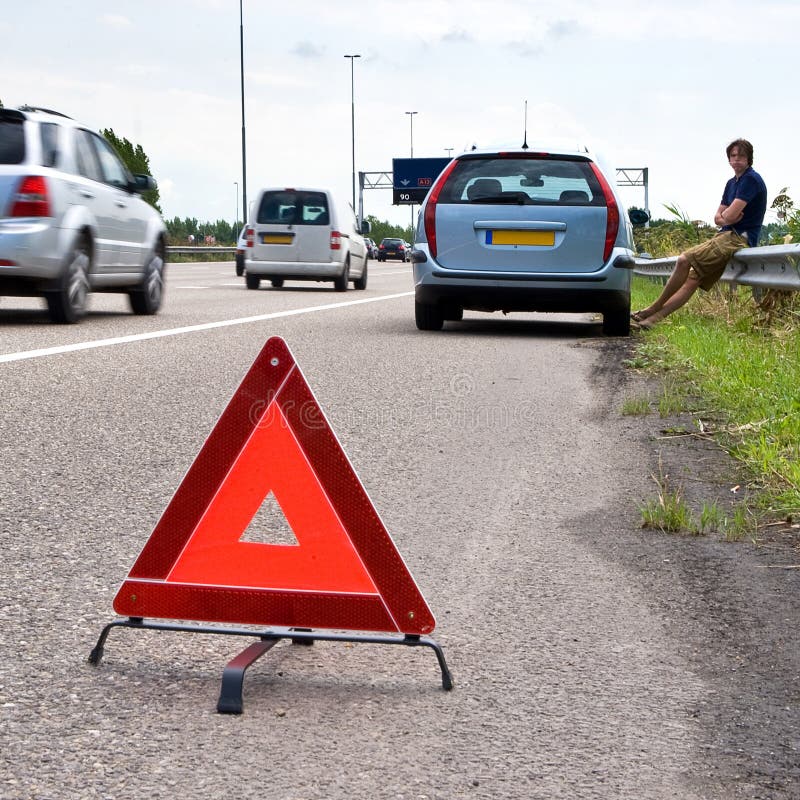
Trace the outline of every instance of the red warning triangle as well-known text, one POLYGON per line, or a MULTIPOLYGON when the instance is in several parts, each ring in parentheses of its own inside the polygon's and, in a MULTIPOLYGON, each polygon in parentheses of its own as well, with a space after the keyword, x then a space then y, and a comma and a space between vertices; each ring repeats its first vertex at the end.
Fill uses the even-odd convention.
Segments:
POLYGON ((223 413, 179 487, 115 598, 114 611, 125 616, 312 628, 428 634, 435 628, 434 618, 353 469, 283 339, 269 339, 223 413), (268 494, 272 493, 297 540, 297 544, 271 544, 241 540, 268 494))

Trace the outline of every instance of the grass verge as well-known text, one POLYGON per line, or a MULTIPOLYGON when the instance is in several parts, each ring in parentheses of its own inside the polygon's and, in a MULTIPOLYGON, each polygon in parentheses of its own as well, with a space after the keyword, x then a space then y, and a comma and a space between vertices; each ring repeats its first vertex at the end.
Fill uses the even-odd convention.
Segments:
MULTIPOLYGON (((784 519, 790 524, 800 520, 800 297, 793 293, 768 292, 757 304, 749 288, 720 285, 708 293, 700 292, 684 307, 655 328, 641 334, 631 366, 661 375, 663 387, 658 405, 661 416, 685 410, 702 422, 702 428, 745 467, 753 491, 749 507, 735 510, 733 519, 721 518, 718 509, 703 509, 700 521, 692 519, 689 529, 714 527, 730 539, 742 538, 748 527, 756 527, 764 519, 784 519)), ((660 284, 635 276, 632 289, 633 308, 645 307, 660 293, 660 284)))

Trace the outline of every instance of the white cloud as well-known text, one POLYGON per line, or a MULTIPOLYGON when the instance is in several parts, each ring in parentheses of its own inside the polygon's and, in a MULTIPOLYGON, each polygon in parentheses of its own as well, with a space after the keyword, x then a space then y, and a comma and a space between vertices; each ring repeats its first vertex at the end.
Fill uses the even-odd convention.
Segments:
POLYGON ((102 17, 102 22, 106 25, 113 28, 123 28, 130 27, 132 24, 128 18, 120 15, 108 14, 104 14, 102 17))

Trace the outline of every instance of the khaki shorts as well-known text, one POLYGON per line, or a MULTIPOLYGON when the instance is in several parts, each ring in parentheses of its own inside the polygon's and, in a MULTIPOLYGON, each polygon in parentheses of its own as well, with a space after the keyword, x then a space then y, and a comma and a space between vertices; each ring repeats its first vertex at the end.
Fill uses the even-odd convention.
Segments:
POLYGON ((699 283, 700 288, 707 291, 719 280, 732 256, 735 252, 748 246, 747 240, 734 231, 723 231, 707 241, 693 247, 683 253, 690 265, 689 275, 699 283))

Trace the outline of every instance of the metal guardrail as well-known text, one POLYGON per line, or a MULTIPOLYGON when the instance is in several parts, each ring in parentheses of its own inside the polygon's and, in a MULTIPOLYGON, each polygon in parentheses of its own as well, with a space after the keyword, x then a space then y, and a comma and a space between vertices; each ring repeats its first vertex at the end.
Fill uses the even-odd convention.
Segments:
POLYGON ((195 254, 227 254, 234 255, 237 248, 234 246, 168 246, 166 249, 168 254, 186 255, 195 254))
MULTIPOLYGON (((726 268, 720 280, 726 283, 771 289, 800 291, 800 244, 785 244, 750 248, 746 248, 736 252, 726 268)), ((675 265, 677 256, 657 259, 636 258, 635 274, 651 277, 669 277, 675 265)))
MULTIPOLYGON (((756 287, 800 291, 800 244, 787 244, 742 249, 735 253, 720 279, 722 282, 756 287)), ((667 277, 671 274, 676 262, 677 256, 656 259, 635 258, 634 274, 655 278, 667 277)), ((171 246, 167 248, 168 254, 186 255, 195 254, 222 254, 234 256, 236 250, 236 246, 171 246)))

